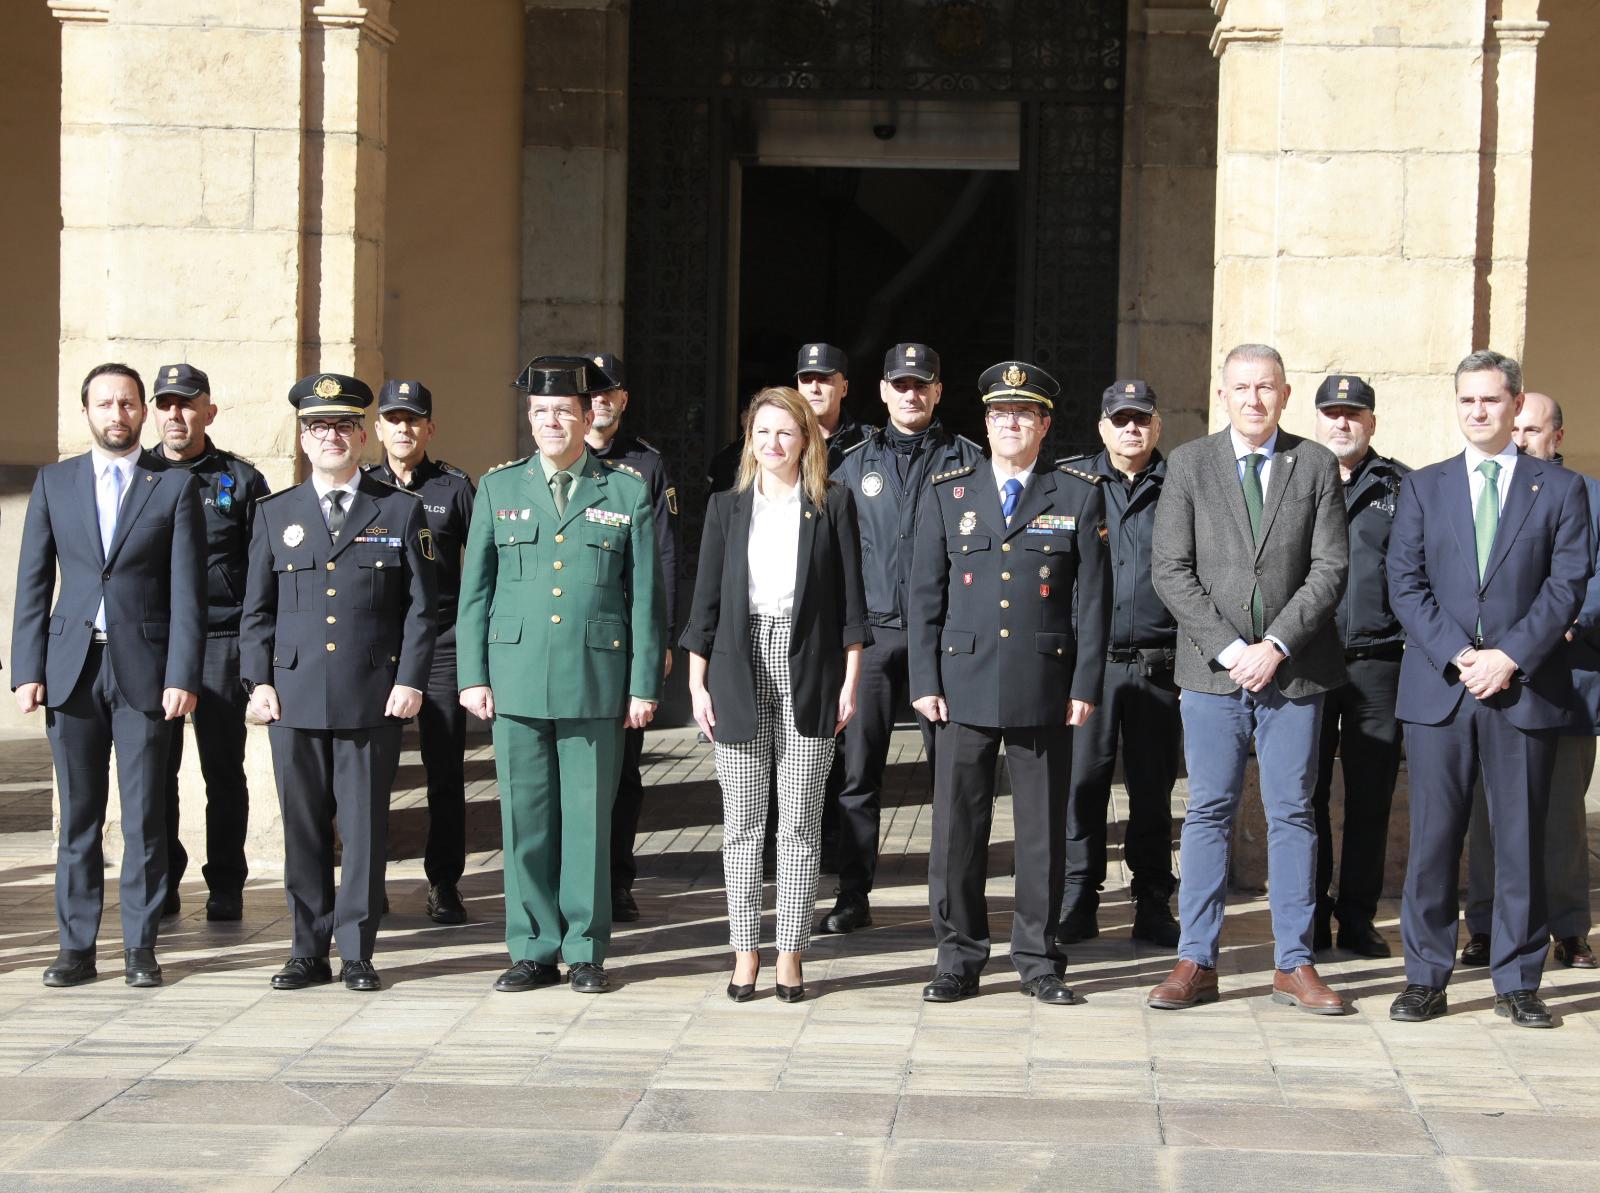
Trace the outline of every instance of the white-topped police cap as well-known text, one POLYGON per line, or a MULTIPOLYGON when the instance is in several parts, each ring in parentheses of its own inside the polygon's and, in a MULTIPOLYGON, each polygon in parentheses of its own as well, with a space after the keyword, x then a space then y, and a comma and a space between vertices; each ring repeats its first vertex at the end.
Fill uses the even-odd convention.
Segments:
POLYGON ((299 418, 351 416, 363 417, 373 401, 373 395, 369 385, 357 378, 342 374, 325 372, 309 375, 299 380, 289 391, 288 399, 295 406, 299 418))
POLYGON ((380 414, 393 410, 406 412, 431 419, 432 407, 431 391, 419 380, 390 379, 383 384, 378 397, 378 410, 380 414))
POLYGON ((796 371, 796 378, 808 374, 820 374, 825 375, 835 373, 848 376, 848 356, 842 349, 826 343, 817 342, 802 345, 798 353, 796 371))
POLYGON ((151 396, 152 400, 168 393, 191 399, 203 393, 210 394, 210 383, 206 374, 194 366, 186 363, 162 365, 157 374, 151 396))
POLYGON ((981 374, 979 384, 984 404, 1000 401, 1032 401, 1053 411, 1053 404, 1060 391, 1059 383, 1049 374, 1037 366, 1024 361, 1008 360, 995 364, 981 374))
POLYGON ((887 351, 884 362, 884 379, 891 381, 907 376, 926 383, 934 381, 939 378, 940 364, 938 354, 926 345, 918 343, 899 343, 887 351))

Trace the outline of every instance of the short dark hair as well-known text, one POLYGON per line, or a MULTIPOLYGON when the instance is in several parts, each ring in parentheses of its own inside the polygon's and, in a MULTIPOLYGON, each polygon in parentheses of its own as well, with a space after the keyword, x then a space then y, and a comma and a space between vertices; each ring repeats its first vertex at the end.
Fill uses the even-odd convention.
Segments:
POLYGON ((136 384, 141 404, 145 402, 145 386, 138 372, 130 366, 122 363, 109 362, 97 365, 88 372, 81 386, 81 405, 86 408, 88 394, 92 380, 103 375, 118 375, 130 378, 136 384))
POLYGON ((1513 396, 1523 393, 1523 376, 1520 362, 1490 349, 1476 350, 1463 358, 1455 371, 1454 380, 1457 387, 1463 374, 1481 371, 1500 371, 1509 393, 1513 396))

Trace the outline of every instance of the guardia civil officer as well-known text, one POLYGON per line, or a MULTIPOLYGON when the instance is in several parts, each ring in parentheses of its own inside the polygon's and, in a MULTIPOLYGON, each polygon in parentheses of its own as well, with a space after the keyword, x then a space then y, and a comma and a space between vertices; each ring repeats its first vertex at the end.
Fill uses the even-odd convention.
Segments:
MULTIPOLYGON (((596 353, 590 358, 595 366, 590 383, 601 386, 589 395, 594 418, 584 439, 590 454, 609 466, 633 473, 645 482, 653 510, 666 621, 663 677, 671 675, 673 655, 669 644, 676 640, 677 552, 677 494, 660 451, 643 439, 620 430, 630 399, 623 362, 611 353, 596 353)), ((612 920, 619 922, 636 922, 640 913, 631 890, 637 874, 633 850, 644 796, 640 764, 645 733, 642 728, 625 729, 622 764, 612 817, 611 846, 612 920)))
MULTIPOLYGON (((942 395, 939 355, 922 343, 901 343, 887 350, 879 392, 889 417, 884 429, 868 428, 862 441, 847 451, 832 477, 854 493, 861 537, 861 562, 873 642, 863 650, 855 715, 843 731, 841 781, 839 792, 839 899, 820 924, 823 932, 846 933, 871 924, 870 901, 878 858, 882 781, 896 714, 908 696, 906 608, 918 508, 930 491, 929 477, 982 461, 980 446, 945 429, 934 414, 942 395)), ((934 762, 934 739, 929 725, 919 714, 930 772, 934 762)))
POLYGON ((458 624, 460 700, 475 715, 492 721, 504 836, 507 942, 513 965, 494 983, 497 990, 517 993, 560 982, 557 958, 568 962, 570 988, 583 994, 610 989, 604 963, 611 936, 610 818, 626 728, 643 728, 653 716, 661 692, 664 617, 653 515, 645 483, 630 471, 597 461, 586 448, 593 362, 585 357, 542 357, 531 363, 515 384, 529 395, 529 420, 538 454, 491 470, 481 478, 465 560, 458 624))
MULTIPOLYGON (((838 468, 846 452, 864 439, 867 429, 843 409, 843 402, 848 392, 848 356, 842 349, 826 343, 806 343, 799 348, 795 377, 797 389, 812 407, 828 444, 828 464, 830 472, 838 468)), ((742 435, 723 447, 713 458, 708 470, 709 493, 721 492, 733 487, 737 479, 743 444, 742 435)))
POLYGON ((916 709, 935 724, 934 816, 929 861, 930 912, 937 944, 936 976, 922 991, 927 1002, 953 1002, 973 995, 991 948, 984 891, 998 752, 1003 742, 1012 783, 1015 830, 1015 899, 1010 954, 1026 995, 1058 1006, 1078 1001, 1060 979, 1066 959, 1055 939, 1063 866, 1066 806, 1072 747, 1070 728, 1084 725, 1101 693, 1107 634, 1107 568, 1099 530, 1104 514, 1101 477, 1038 461, 1059 384, 1033 364, 1005 360, 981 376, 991 460, 938 474, 919 514, 908 611, 910 685, 916 709))
POLYGON ((80 394, 91 451, 39 469, 25 517, 18 568, 12 644, 12 685, 22 714, 44 706, 60 801, 60 832, 54 889, 61 951, 42 977, 47 986, 73 986, 96 978, 95 943, 103 908, 102 836, 113 750, 118 770, 123 846, 120 892, 126 982, 137 987, 157 986, 163 979, 154 948, 168 881, 162 791, 173 723, 192 711, 201 685, 206 625, 204 530, 197 485, 187 473, 151 468, 138 443, 147 412, 143 379, 126 364, 107 363, 90 370, 80 394))
POLYGON ((426 453, 436 431, 431 390, 420 381, 390 379, 380 388, 376 428, 385 453, 383 462, 364 468, 383 482, 419 496, 432 541, 438 600, 437 617, 438 635, 418 721, 420 752, 426 774, 429 826, 423 861, 429 889, 425 912, 437 924, 461 924, 467 916, 457 887, 464 871, 466 849, 464 767, 466 712, 459 703, 456 685, 456 616, 463 554, 476 490, 465 472, 426 453))
POLYGON ((382 985, 371 960, 382 910, 389 806, 404 721, 417 714, 427 685, 436 634, 436 586, 431 536, 419 498, 360 471, 357 460, 367 440, 362 417, 374 399, 369 386, 354 377, 324 372, 301 379, 288 393, 300 424, 300 445, 312 467, 308 480, 261 501, 254 526, 241 639, 241 675, 251 692, 250 710, 268 726, 285 837, 285 885, 293 924, 292 955, 271 983, 278 990, 330 982, 329 945, 337 945, 342 961, 341 980, 349 990, 374 991, 382 985), (342 842, 340 882, 334 895, 334 819, 342 842))
MULTIPOLYGON (((245 855, 249 799, 244 767, 246 695, 239 679, 239 630, 246 583, 250 539, 257 503, 271 492, 264 476, 247 460, 214 444, 206 430, 218 414, 207 375, 191 364, 162 365, 154 382, 152 398, 161 441, 151 454, 169 467, 186 470, 198 483, 205 523, 207 627, 202 687, 191 717, 206 793, 204 876, 208 890, 206 917, 208 921, 236 921, 242 918, 242 891, 248 872, 245 855)), ((189 859, 179 837, 179 772, 184 745, 181 721, 176 723, 168 756, 165 796, 169 878, 164 914, 180 911, 179 886, 189 859)))
POLYGON ((1058 462, 1101 477, 1106 509, 1105 527, 1112 587, 1110 630, 1105 677, 1097 712, 1074 736, 1071 788, 1067 811, 1066 876, 1057 939, 1063 945, 1098 936, 1097 908, 1107 866, 1107 814, 1120 737, 1129 811, 1123 847, 1135 910, 1131 937, 1167 948, 1176 947, 1181 931, 1168 906, 1177 882, 1172 872, 1171 794, 1177 776, 1182 727, 1174 675, 1177 623, 1155 592, 1151 571, 1151 549, 1157 505, 1166 473, 1166 462, 1157 447, 1162 429, 1155 390, 1140 379, 1117 380, 1103 392, 1099 430, 1105 450, 1093 456, 1075 457, 1058 462))
POLYGON ((1373 924, 1383 885, 1391 803, 1400 761, 1401 733, 1395 714, 1405 633, 1389 603, 1385 559, 1402 482, 1410 467, 1377 454, 1370 445, 1375 428, 1375 392, 1367 382, 1354 375, 1330 375, 1319 386, 1315 400, 1315 437, 1338 458, 1349 533, 1349 579, 1333 623, 1343 645, 1348 682, 1328 691, 1324 699, 1316 785, 1312 799, 1317 831, 1316 906, 1313 949, 1325 950, 1334 946, 1331 917, 1338 916, 1337 947, 1369 958, 1389 957, 1392 949, 1373 924), (1334 849, 1330 807, 1335 754, 1343 767, 1344 811, 1336 900, 1329 894, 1334 872, 1334 849))

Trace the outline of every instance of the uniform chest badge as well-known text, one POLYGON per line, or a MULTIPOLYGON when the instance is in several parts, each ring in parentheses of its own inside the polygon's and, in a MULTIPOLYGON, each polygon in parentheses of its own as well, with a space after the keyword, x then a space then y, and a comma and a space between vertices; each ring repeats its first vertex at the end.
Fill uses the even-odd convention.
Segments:
POLYGON ((1051 568, 1047 565, 1044 565, 1039 568, 1039 576, 1041 580, 1048 580, 1052 574, 1051 568))
POLYGON ((964 498, 965 490, 965 486, 954 486, 952 490, 952 497, 956 500, 960 500, 964 498))
POLYGON ((1039 587, 1039 593, 1042 598, 1048 598, 1052 587, 1048 584, 1041 584, 1039 587))
POLYGON ((884 479, 882 475, 876 472, 866 473, 862 480, 862 492, 867 497, 876 497, 882 492, 884 485, 884 479))
POLYGON ((589 507, 584 510, 585 519, 590 522, 610 527, 621 528, 631 526, 631 516, 625 513, 589 507))
POLYGON ((284 529, 282 537, 285 547, 294 548, 302 544, 305 538, 305 529, 300 523, 292 523, 284 529))
POLYGON ((973 583, 973 572, 966 572, 962 575, 963 584, 970 587, 973 583))
POLYGON ((962 535, 971 535, 975 531, 977 523, 977 516, 975 512, 970 510, 963 513, 958 524, 958 532, 962 535))

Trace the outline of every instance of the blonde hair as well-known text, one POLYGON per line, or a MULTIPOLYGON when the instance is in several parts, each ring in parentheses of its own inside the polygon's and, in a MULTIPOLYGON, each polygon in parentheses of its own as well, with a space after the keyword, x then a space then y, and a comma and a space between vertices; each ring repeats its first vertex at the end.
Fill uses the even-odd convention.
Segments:
POLYGON ((828 482, 827 444, 810 403, 792 387, 768 387, 759 391, 751 400, 742 419, 744 442, 735 490, 743 493, 754 484, 760 466, 755 455, 752 433, 754 418, 763 407, 775 407, 790 415, 801 429, 804 439, 799 468, 799 485, 815 507, 825 507, 828 482))

